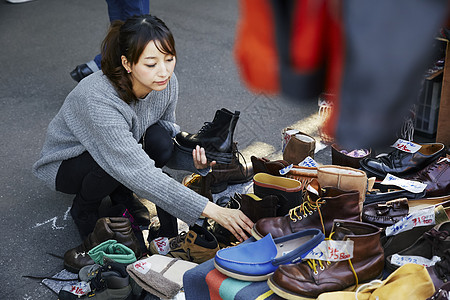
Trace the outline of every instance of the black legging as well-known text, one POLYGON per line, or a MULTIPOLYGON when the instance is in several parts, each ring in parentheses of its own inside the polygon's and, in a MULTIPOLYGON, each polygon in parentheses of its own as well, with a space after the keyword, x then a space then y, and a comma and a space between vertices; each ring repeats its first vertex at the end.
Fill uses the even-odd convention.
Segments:
MULTIPOLYGON (((78 207, 85 211, 97 212, 103 198, 109 196, 113 203, 124 203, 128 199, 133 196, 131 191, 104 171, 95 161, 87 151, 78 156, 64 161, 63 161, 58 171, 56 179, 56 190, 68 194, 76 194, 74 201, 78 207)), ((144 149, 151 159, 155 160, 155 166, 159 168, 163 167, 169 160, 173 152, 173 140, 167 131, 158 124, 154 124, 147 129, 141 142, 143 142, 144 149)), ((157 213, 161 224, 160 235, 170 237, 176 236, 178 231, 176 218, 157 206, 157 213)))

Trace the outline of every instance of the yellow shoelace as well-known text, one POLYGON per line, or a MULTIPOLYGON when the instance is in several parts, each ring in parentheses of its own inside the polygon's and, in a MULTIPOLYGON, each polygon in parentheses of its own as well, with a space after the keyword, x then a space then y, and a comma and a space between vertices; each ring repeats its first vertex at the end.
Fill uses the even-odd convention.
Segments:
POLYGON ((312 202, 308 194, 307 194, 301 205, 290 209, 289 214, 290 219, 294 222, 296 222, 309 215, 312 215, 314 211, 318 211, 322 227, 324 233, 325 231, 323 219, 320 208, 321 204, 325 204, 325 200, 322 200, 322 198, 318 198, 315 202, 312 202))
MULTIPOLYGON (((314 274, 317 275, 318 271, 317 266, 322 272, 325 268, 325 264, 330 266, 331 262, 329 261, 325 261, 313 259, 309 259, 305 262, 307 262, 308 266, 312 269, 314 274)), ((358 277, 350 259, 346 260, 348 261, 350 268, 355 278, 355 282, 356 282, 355 286, 358 287, 359 281, 358 282, 358 277)), ((332 235, 335 233, 333 231, 328 238, 325 238, 325 240, 331 240, 332 235)))

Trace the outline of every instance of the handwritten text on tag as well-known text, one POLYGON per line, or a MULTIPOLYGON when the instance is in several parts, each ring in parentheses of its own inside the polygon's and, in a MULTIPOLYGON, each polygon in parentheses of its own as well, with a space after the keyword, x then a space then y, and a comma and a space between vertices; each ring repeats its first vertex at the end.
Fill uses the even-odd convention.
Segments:
POLYGON ((299 163, 299 166, 306 167, 318 167, 318 163, 312 158, 309 156, 307 156, 303 161, 299 163))
POLYGON ((420 193, 424 191, 427 186, 426 184, 416 181, 400 178, 388 173, 384 179, 381 183, 381 184, 386 185, 392 185, 397 186, 405 190, 409 191, 413 193, 420 193))
POLYGON ((416 256, 402 256, 397 254, 393 254, 391 258, 391 263, 394 265, 398 266, 402 266, 408 263, 418 264, 423 266, 428 267, 435 265, 436 263, 437 262, 441 260, 439 256, 433 256, 432 259, 428 259, 424 257, 416 256))
POLYGON ((409 214, 405 217, 393 225, 386 228, 385 232, 386 236, 390 236, 395 235, 401 232, 407 231, 415 227, 433 225, 435 224, 435 217, 434 206, 427 208, 421 210, 415 211, 409 214))
POLYGON ((341 261, 351 259, 353 256, 353 249, 354 245, 352 240, 342 241, 328 240, 323 241, 310 252, 304 259, 314 259, 328 261, 341 261))
POLYGON ((134 269, 139 272, 143 274, 145 274, 149 271, 151 267, 151 263, 146 260, 148 259, 143 259, 133 263, 133 265, 134 269))
POLYGON ((391 146, 402 151, 410 153, 415 153, 420 150, 420 149, 422 146, 413 142, 404 140, 403 139, 399 139, 391 146))

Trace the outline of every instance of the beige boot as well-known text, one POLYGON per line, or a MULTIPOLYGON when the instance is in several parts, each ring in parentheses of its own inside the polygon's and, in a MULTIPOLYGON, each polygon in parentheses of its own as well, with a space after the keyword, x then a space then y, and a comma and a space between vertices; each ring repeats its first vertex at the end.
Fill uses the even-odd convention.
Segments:
MULTIPOLYGON (((296 134, 292 134, 283 152, 283 159, 291 164, 298 164, 302 161, 308 156, 314 158, 315 144, 315 139, 306 134, 299 131, 296 134)), ((287 128, 283 130, 283 137, 288 130, 292 130, 291 128, 287 128)))
POLYGON ((359 202, 360 212, 362 212, 363 205, 367 189, 367 174, 363 171, 352 168, 333 165, 325 165, 323 166, 319 166, 317 171, 318 175, 318 181, 321 187, 325 187, 329 186, 338 188, 345 191, 355 190, 359 191, 359 202))

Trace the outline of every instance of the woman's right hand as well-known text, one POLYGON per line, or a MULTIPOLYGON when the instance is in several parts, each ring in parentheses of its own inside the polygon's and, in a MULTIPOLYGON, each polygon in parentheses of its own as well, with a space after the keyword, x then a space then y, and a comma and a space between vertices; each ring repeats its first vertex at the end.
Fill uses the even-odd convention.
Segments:
POLYGON ((251 230, 254 224, 241 210, 227 208, 221 207, 211 202, 208 202, 202 214, 202 215, 215 221, 224 227, 232 233, 236 237, 238 241, 242 242, 248 238, 246 232, 251 235, 251 230))

